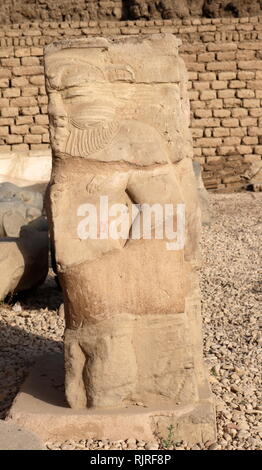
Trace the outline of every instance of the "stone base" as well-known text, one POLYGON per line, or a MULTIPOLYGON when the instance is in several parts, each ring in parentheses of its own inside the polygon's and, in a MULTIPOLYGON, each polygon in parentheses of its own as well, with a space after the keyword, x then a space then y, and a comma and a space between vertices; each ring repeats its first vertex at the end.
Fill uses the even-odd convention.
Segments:
POLYGON ((166 438, 168 434, 168 427, 173 424, 173 436, 175 441, 184 440, 191 444, 216 440, 216 431, 214 407, 208 385, 206 389, 206 394, 199 403, 185 406, 161 406, 161 409, 145 407, 139 405, 120 409, 115 408, 71 410, 65 402, 64 396, 63 359, 62 355, 48 355, 39 360, 32 370, 13 404, 8 416, 7 420, 34 432, 44 440, 62 441, 69 439, 81 440, 90 438, 97 439, 124 440, 130 438, 135 438, 140 440, 151 441, 158 437, 166 438))
POLYGON ((7 423, 4 421, 0 420, 0 450, 45 450, 45 446, 38 437, 34 434, 18 427, 14 424, 7 423))

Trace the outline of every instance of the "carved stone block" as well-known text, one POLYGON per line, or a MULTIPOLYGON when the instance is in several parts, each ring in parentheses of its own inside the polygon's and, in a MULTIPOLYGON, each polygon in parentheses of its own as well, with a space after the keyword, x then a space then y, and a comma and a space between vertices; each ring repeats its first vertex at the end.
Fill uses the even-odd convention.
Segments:
MULTIPOLYGON (((187 76, 185 66, 178 52, 179 41, 171 34, 140 37, 94 38, 59 42, 47 47, 45 51, 46 84, 49 100, 50 134, 53 153, 53 169, 49 192, 49 215, 59 277, 63 289, 66 322, 65 347, 66 397, 71 407, 115 407, 119 409, 137 404, 148 406, 188 404, 193 406, 210 399, 202 357, 201 319, 198 279, 198 245, 201 223, 201 216, 192 164, 192 143, 189 128, 190 113, 187 92, 187 76), (174 240, 161 225, 161 220, 166 225, 172 220, 174 240), (153 207, 156 215, 148 221, 148 209, 153 207), (166 208, 171 206, 175 210, 169 215, 166 208)), ((206 410, 207 422, 202 415, 201 422, 214 423, 213 408, 210 401, 206 410)))

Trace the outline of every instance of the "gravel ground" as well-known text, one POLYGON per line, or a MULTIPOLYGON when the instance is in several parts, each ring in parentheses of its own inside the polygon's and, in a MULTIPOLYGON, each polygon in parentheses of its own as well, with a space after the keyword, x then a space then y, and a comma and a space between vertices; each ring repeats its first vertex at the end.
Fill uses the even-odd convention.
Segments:
MULTIPOLYGON (((262 449, 261 359, 262 336, 259 327, 259 300, 261 300, 261 284, 259 284, 261 225, 262 220, 261 211, 262 193, 241 193, 239 194, 210 194, 212 226, 203 228, 202 248, 203 266, 201 276, 203 311, 204 353, 216 402, 217 414, 218 440, 216 444, 196 445, 193 449, 262 449)), ((57 288, 54 280, 51 275, 45 284, 35 292, 24 298, 14 299, 0 305, 0 418, 4 418, 23 380, 35 358, 45 352, 61 350, 64 324, 62 316, 58 308, 62 300, 61 294, 57 288)), ((160 448, 191 449, 187 444, 175 442, 171 431, 169 442, 145 442, 133 440, 112 442, 108 440, 98 441, 89 440, 45 443, 49 449, 155 449, 160 448)))

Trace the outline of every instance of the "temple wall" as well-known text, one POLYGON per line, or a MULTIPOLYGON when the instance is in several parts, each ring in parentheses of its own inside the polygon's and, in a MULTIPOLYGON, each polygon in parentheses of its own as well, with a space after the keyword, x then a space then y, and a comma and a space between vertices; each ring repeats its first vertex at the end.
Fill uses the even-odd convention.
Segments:
POLYGON ((200 162, 204 171, 204 181, 207 188, 233 190, 247 184, 250 173, 250 166, 258 165, 262 157, 262 110, 261 106, 262 94, 262 16, 248 18, 192 19, 183 20, 115 21, 39 22, 7 25, 1 26, 0 37, 0 152, 14 151, 45 150, 49 148, 47 104, 44 82, 43 57, 43 46, 59 39, 92 36, 130 35, 165 32, 172 32, 182 39, 181 53, 187 65, 190 80, 189 82, 192 117, 191 124, 194 142, 194 158, 200 162))

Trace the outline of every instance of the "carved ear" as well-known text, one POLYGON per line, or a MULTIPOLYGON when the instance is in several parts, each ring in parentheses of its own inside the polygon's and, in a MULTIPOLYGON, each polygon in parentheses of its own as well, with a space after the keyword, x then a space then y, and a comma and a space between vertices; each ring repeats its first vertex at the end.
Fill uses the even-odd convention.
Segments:
POLYGON ((8 211, 4 214, 3 219, 3 226, 5 233, 7 237, 19 237, 21 227, 26 224, 26 221, 22 214, 17 211, 13 210, 14 211, 8 211))

